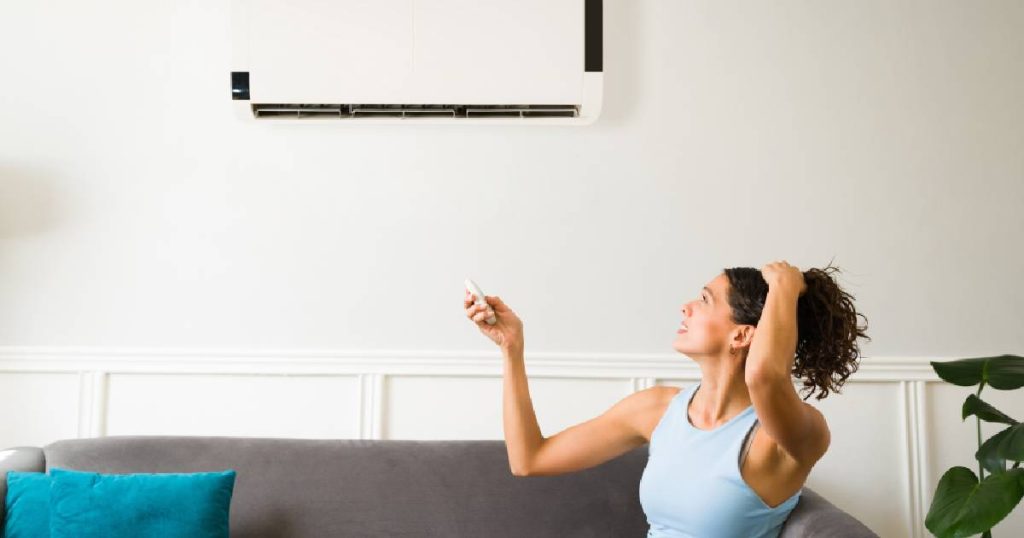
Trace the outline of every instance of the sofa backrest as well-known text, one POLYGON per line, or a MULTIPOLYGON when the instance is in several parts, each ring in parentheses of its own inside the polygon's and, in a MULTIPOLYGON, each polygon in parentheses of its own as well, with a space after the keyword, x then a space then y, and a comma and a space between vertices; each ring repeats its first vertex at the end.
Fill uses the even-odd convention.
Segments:
POLYGON ((638 500, 639 479, 648 456, 644 447, 598 467, 571 474, 548 477, 516 477, 510 473, 504 441, 302 440, 245 438, 177 437, 109 437, 59 441, 44 447, 47 470, 54 467, 110 473, 163 472, 192 472, 236 469, 237 475, 229 522, 232 537, 362 537, 366 536, 527 537, 643 537, 648 525, 638 500))
MULTIPOLYGON (((233 437, 127 436, 57 441, 40 449, 28 447, 8 451, 0 464, 0 500, 5 489, 7 470, 42 471, 55 467, 107 473, 197 472, 231 469, 238 471, 231 507, 231 537, 489 536, 494 537, 644 537, 648 526, 639 501, 639 481, 649 453, 646 445, 591 469, 559 476, 514 477, 509 471, 505 441, 302 440, 233 437)), ((781 538, 838 536, 872 538, 878 535, 807 487, 783 528, 781 538)), ((0 529, 4 519, 0 502, 0 529)))

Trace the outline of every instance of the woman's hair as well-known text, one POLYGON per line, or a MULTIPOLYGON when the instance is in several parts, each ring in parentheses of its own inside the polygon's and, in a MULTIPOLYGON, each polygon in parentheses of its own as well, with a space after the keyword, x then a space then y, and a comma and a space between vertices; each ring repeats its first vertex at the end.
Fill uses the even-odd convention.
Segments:
MULTIPOLYGON (((813 268, 803 272, 807 288, 797 301, 797 343, 792 374, 803 380, 803 390, 807 391, 804 401, 818 391, 817 401, 825 398, 830 391, 839 392, 839 388, 851 374, 857 370, 860 352, 856 338, 871 339, 866 335, 867 319, 855 310, 853 296, 841 289, 831 275, 840 270, 830 264, 823 269, 813 268), (864 318, 865 325, 857 326, 858 317, 864 318)), ((746 267, 724 269, 730 284, 728 300, 733 312, 733 321, 738 324, 757 325, 767 298, 768 286, 759 269, 746 267)))

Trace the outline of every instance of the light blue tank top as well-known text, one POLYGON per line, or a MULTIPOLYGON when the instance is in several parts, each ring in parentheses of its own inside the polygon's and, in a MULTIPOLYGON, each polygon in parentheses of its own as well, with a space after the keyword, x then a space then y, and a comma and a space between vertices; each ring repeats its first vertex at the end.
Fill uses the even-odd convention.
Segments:
POLYGON ((739 457, 745 438, 758 418, 752 405, 722 425, 710 431, 698 429, 689 422, 687 409, 700 383, 679 392, 671 401, 652 434, 649 449, 649 459, 642 475, 639 488, 640 501, 649 523, 648 538, 746 538, 777 537, 786 519, 799 500, 802 489, 776 507, 769 507, 746 483, 740 474, 739 457))

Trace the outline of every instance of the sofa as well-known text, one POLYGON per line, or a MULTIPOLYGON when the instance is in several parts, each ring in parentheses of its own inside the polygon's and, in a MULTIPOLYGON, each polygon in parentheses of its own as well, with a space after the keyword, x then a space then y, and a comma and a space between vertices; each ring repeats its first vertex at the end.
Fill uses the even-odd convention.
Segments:
MULTIPOLYGON (((99 438, 63 440, 41 447, 20 447, 0 451, 0 499, 6 495, 6 471, 44 471, 54 467, 105 473, 147 473, 234 470, 238 471, 230 511, 231 537, 264 537, 645 537, 648 525, 638 499, 639 480, 648 457, 646 445, 596 467, 560 476, 513 476, 510 471, 504 441, 318 440, 230 437, 144 436, 116 436, 99 438)), ((782 537, 877 537, 871 530, 807 487, 782 531, 782 537)))

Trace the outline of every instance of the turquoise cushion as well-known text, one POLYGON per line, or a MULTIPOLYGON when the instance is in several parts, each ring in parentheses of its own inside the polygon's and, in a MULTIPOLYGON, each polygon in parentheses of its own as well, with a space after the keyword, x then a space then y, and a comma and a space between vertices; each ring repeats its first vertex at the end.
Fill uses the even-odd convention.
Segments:
POLYGON ((75 471, 53 468, 50 495, 50 536, 54 538, 115 538, 143 536, 153 538, 184 537, 208 537, 229 538, 229 509, 236 474, 234 470, 200 473, 130 474, 117 475, 75 471))
POLYGON ((7 475, 7 492, 5 502, 6 513, 2 535, 6 538, 35 538, 49 536, 49 497, 51 477, 43 473, 35 472, 23 472, 9 471, 7 475))

